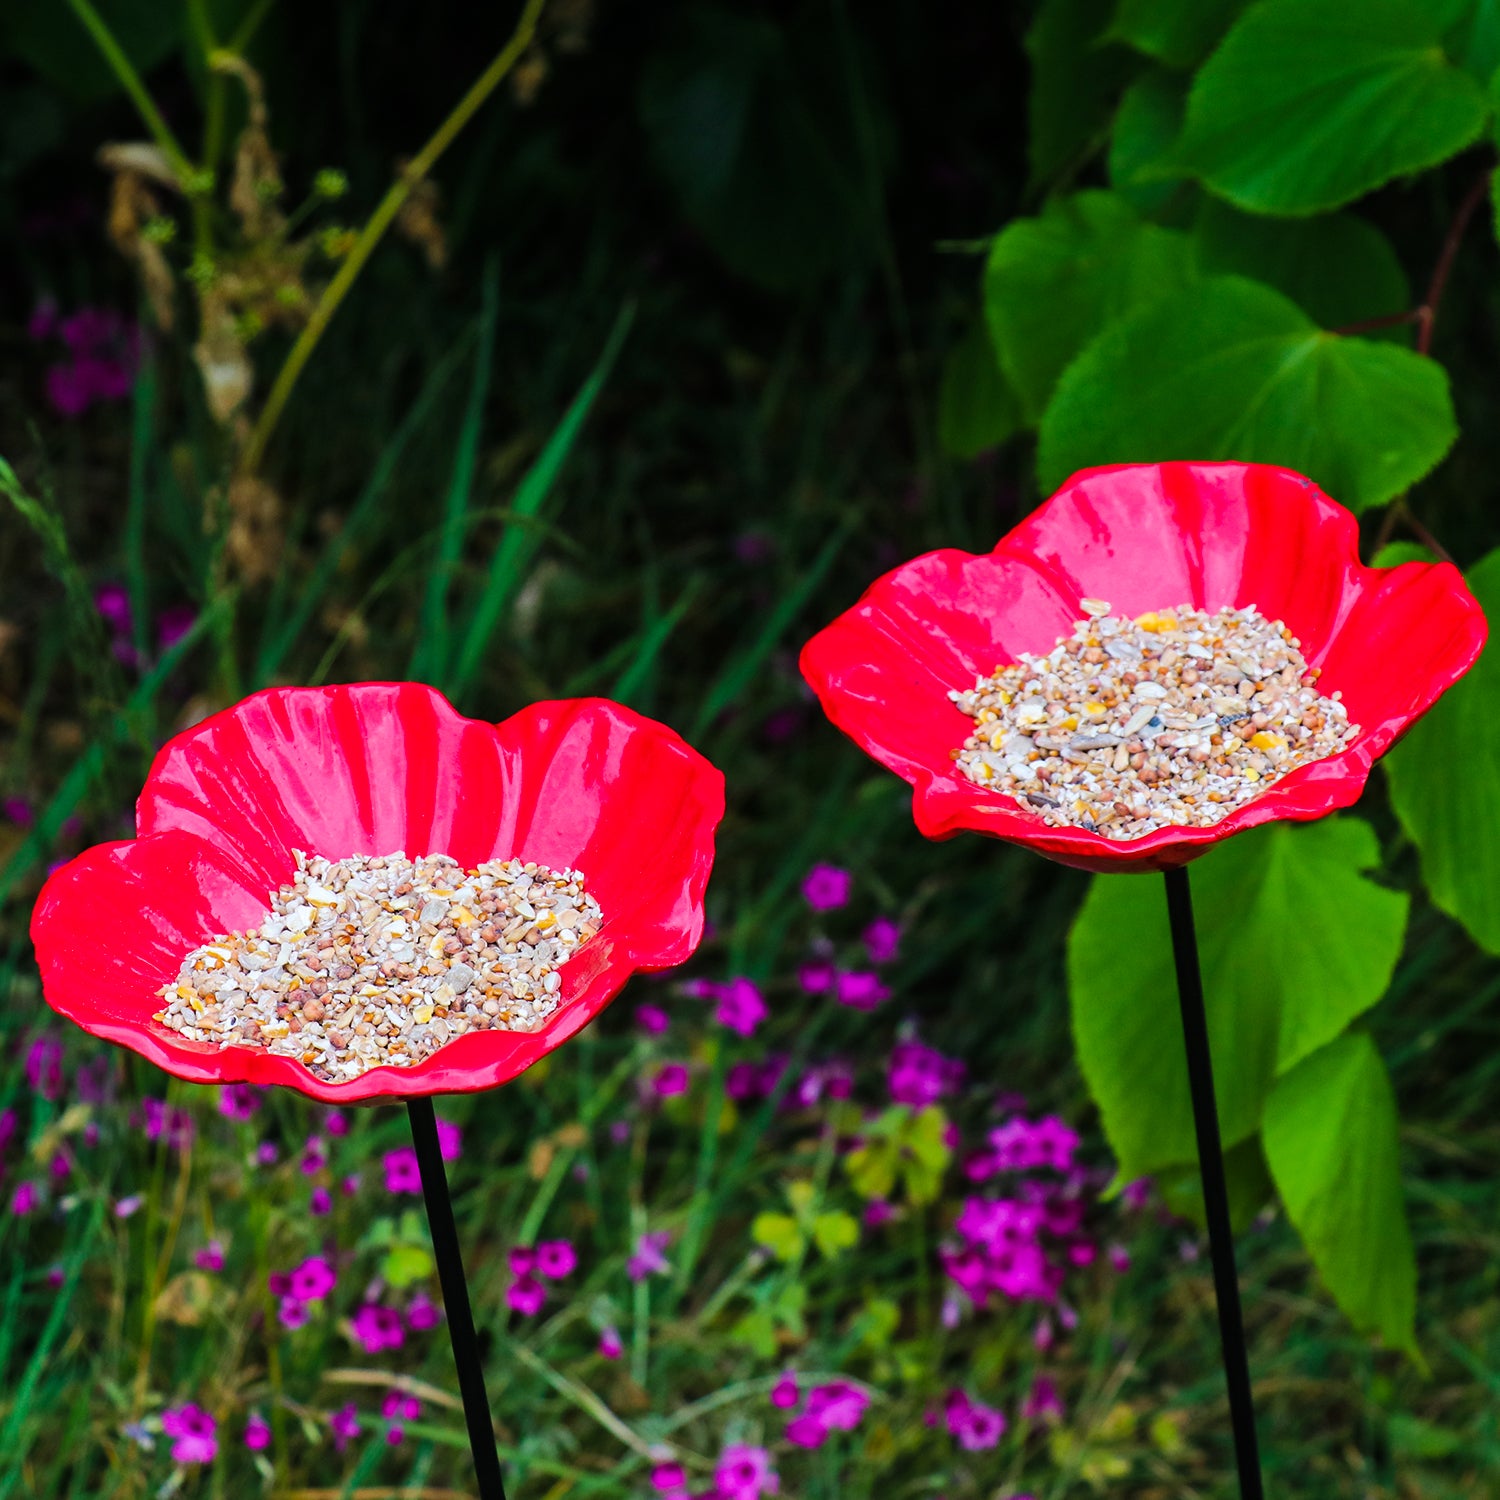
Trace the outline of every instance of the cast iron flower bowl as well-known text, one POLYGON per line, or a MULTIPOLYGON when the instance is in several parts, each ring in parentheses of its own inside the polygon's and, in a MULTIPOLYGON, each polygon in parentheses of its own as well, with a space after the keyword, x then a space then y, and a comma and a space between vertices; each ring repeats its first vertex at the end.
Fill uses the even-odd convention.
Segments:
POLYGON ((858 602, 805 644, 800 665, 830 719, 866 752, 912 784, 914 821, 925 836, 941 840, 965 829, 1016 842, 1063 863, 1095 871, 1159 871, 1182 865, 1231 835, 1274 819, 1314 820, 1358 800, 1374 762, 1475 662, 1487 636, 1485 617, 1454 566, 1414 562, 1383 570, 1360 564, 1356 517, 1299 474, 1267 465, 1180 462, 1081 471, 985 555, 947 548, 920 556, 875 581, 858 602), (1210 610, 1251 605, 1293 630, 1310 665, 1323 668, 1319 691, 1338 691, 1360 733, 1344 751, 1293 771, 1210 827, 1165 827, 1138 839, 1119 842, 1079 827, 1050 827, 1011 797, 970 781, 949 757, 973 725, 946 697, 1026 652, 1044 653, 1071 630, 1085 596, 1109 601, 1115 613, 1131 616, 1182 604, 1210 610))

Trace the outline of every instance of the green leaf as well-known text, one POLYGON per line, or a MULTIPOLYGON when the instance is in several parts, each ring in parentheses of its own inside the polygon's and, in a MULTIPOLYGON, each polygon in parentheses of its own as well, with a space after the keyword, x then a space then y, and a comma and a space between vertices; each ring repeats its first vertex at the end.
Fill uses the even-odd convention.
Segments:
POLYGON ((887 1297, 873 1297, 865 1305, 855 1325, 860 1333, 860 1342, 865 1347, 876 1350, 887 1347, 901 1320, 901 1311, 899 1303, 887 1297))
POLYGON ((1338 207, 1395 178, 1439 164, 1478 139, 1489 111, 1481 84, 1451 63, 1442 50, 1443 36, 1460 6, 1449 0, 1265 0, 1249 8, 1197 75, 1189 100, 1182 155, 1215 191, 1249 211, 1306 215, 1338 207))
POLYGON ((942 1178, 951 1158, 951 1149, 947 1143, 948 1120, 944 1112, 938 1105, 929 1105, 911 1116, 900 1131, 901 1171, 908 1198, 915 1206, 935 1201, 940 1191, 942 1178))
POLYGON ((771 1212, 762 1212, 752 1221, 751 1234, 756 1243, 770 1250, 781 1261, 790 1262, 802 1253, 806 1242, 796 1219, 788 1215, 771 1212))
POLYGON ((1287 1212, 1336 1302, 1360 1333, 1378 1333, 1389 1347, 1415 1355, 1415 1258, 1404 1208, 1399 1166, 1395 1101, 1385 1066, 1368 1034, 1354 1033, 1329 1044, 1278 1081, 1267 1102, 1264 1137, 1268 1163, 1287 1212))
MULTIPOLYGON (((1385 992, 1401 948, 1409 899, 1363 877, 1379 860, 1378 842, 1369 824, 1349 816, 1306 825, 1275 823, 1239 835, 1192 865, 1194 905, 1221 1128, 1226 1149, 1247 1139, 1260 1127, 1263 1103, 1274 1078, 1331 1040, 1385 992)), ((1196 1160, 1179 1010, 1163 892, 1157 880, 1096 877, 1068 938, 1067 969, 1077 1054, 1125 1179, 1196 1160)))
POLYGON ((1419 561, 1431 564, 1440 560, 1427 546, 1417 542, 1406 540, 1399 540, 1388 543, 1379 550, 1371 560, 1370 566, 1378 568, 1394 567, 1410 561, 1419 561))
MULTIPOLYGON (((1375 226, 1350 213, 1299 220, 1281 220, 1245 214, 1217 200, 1204 199, 1192 233, 1197 268, 1205 275, 1228 273, 1264 281, 1296 303, 1320 328, 1337 329, 1367 319, 1405 311, 1411 306, 1408 280, 1388 239, 1375 226)), ((1384 336, 1410 342, 1410 327, 1395 327, 1384 336)))
POLYGON ((1143 222, 1120 196, 1092 189, 1049 203, 1040 217, 1013 221, 995 239, 985 274, 986 316, 1002 369, 1019 396, 1030 422, 1041 416, 1064 368, 1109 321, 1179 288, 1191 270, 1187 236, 1143 222))
MULTIPOLYGON (((6 0, 0 8, 0 57, 10 54, 21 59, 75 104, 93 104, 122 91, 121 83, 67 0, 6 0)), ((139 74, 147 73, 182 44, 184 36, 184 7, 155 0, 92 0, 96 13, 139 74)))
POLYGON ((769 1310, 757 1309, 746 1313, 731 1326, 728 1333, 730 1340, 749 1348, 755 1355, 764 1360, 772 1359, 778 1351, 777 1323, 769 1310))
POLYGON ((889 130, 867 61, 837 22, 813 7, 788 30, 761 16, 742 15, 719 6, 693 6, 643 71, 639 100, 641 117, 656 165, 676 190, 685 213, 732 270, 778 290, 806 286, 847 262, 869 258, 881 230, 879 185, 890 159, 889 130))
POLYGON ((883 1199, 889 1197, 895 1185, 899 1154, 897 1149, 889 1140, 873 1139, 849 1153, 844 1159, 844 1164, 854 1190, 862 1197, 868 1199, 883 1199))
MULTIPOLYGON (((1500 648, 1492 637, 1474 667, 1433 706, 1384 759, 1393 808, 1403 828, 1420 850, 1424 884, 1433 903, 1463 924, 1474 940, 1491 953, 1500 953, 1500 742, 1494 731, 1500 712, 1500 648)), ((1467 583, 1492 621, 1500 610, 1500 551, 1488 554, 1467 573, 1467 583)))
POLYGON ((1043 0, 1024 44, 1033 70, 1028 102, 1030 180, 1033 187, 1050 184, 1061 175, 1081 165, 1104 134, 1113 107, 1137 63, 1127 49, 1102 42, 1113 9, 1113 0, 1043 0))
POLYGON ((1180 69, 1195 67, 1217 44, 1245 6, 1248 0, 1121 0, 1108 36, 1131 46, 1167 66, 1180 69))
POLYGON ((1113 125, 1107 165, 1110 182, 1118 194, 1143 215, 1161 215, 1183 195, 1185 175, 1174 155, 1185 112, 1187 84, 1183 77, 1157 67, 1133 82, 1123 96, 1113 125))
MULTIPOLYGON (((1261 1138, 1257 1132, 1224 1153, 1224 1162, 1232 1228, 1237 1233, 1244 1231, 1275 1194, 1265 1158, 1261 1138)), ((1195 1162, 1165 1169, 1158 1174, 1157 1184, 1167 1208, 1175 1215, 1191 1220, 1202 1227, 1207 1223, 1199 1165, 1195 1162)))
POLYGON ((399 1289, 407 1287, 429 1276, 434 1269, 435 1263, 429 1251, 420 1245, 410 1244, 397 1244, 390 1249, 382 1261, 381 1274, 389 1284, 399 1289))
POLYGON ((857 1244, 859 1237, 859 1223, 853 1216, 845 1211, 837 1210, 817 1215, 814 1219, 812 1227, 814 1241, 823 1256, 832 1260, 843 1251, 857 1244))
POLYGON ((1500 67, 1500 0, 1471 0, 1464 17, 1448 36, 1445 49, 1451 57, 1481 82, 1491 81, 1500 67))
POLYGON ((1148 306, 1105 331, 1064 373, 1040 424, 1038 482, 1049 492, 1077 469, 1098 464, 1175 459, 1256 461, 1284 465, 1307 475, 1354 510, 1385 502, 1430 471, 1453 444, 1457 430, 1446 374, 1435 362, 1392 344, 1326 334, 1289 300, 1265 285, 1238 277, 1220 276, 1198 282, 1176 297, 1148 306))
POLYGON ((1022 417, 1019 403, 998 365, 995 350, 982 321, 976 320, 945 359, 938 401, 938 441, 945 452, 966 460, 1000 445, 1021 427, 1022 417))

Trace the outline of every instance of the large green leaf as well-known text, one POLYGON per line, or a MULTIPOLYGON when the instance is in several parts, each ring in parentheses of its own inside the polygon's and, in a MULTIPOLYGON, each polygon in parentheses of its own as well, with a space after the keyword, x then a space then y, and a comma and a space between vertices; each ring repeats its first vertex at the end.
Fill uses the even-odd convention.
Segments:
MULTIPOLYGON (((80 104, 94 103, 120 91, 123 86, 67 0, 5 0, 0 6, 0 60, 8 53, 20 58, 65 96, 80 104)), ((186 7, 161 0, 93 0, 94 10, 138 73, 146 73, 182 43, 186 7)))
POLYGON ((1171 68, 1195 67, 1215 46, 1247 4, 1247 0, 1121 0, 1108 36, 1131 46, 1171 68))
MULTIPOLYGON (((1411 304, 1407 278, 1388 239, 1377 227, 1351 213, 1341 213, 1306 219, 1277 219, 1243 213, 1217 199, 1205 198, 1194 226, 1193 237, 1198 269, 1205 274, 1226 273, 1246 276, 1266 283, 1290 298, 1323 329, 1335 329, 1406 310, 1411 304)), ((1410 341, 1410 328, 1394 327, 1391 337, 1410 341)))
POLYGON ((1436 165, 1478 139, 1489 111, 1480 83, 1447 60, 1441 42, 1463 6, 1454 0, 1264 0, 1248 9, 1198 74, 1189 101, 1182 155, 1214 190, 1252 212, 1299 214, 1319 212, 1344 204, 1396 177, 1436 165))
POLYGON ((1100 41, 1111 18, 1114 0, 1043 0, 1024 44, 1033 70, 1028 99, 1028 147, 1032 185, 1049 184, 1071 168, 1076 168, 1102 139, 1112 108, 1138 62, 1127 49, 1100 41))
MULTIPOLYGON (((1500 647, 1492 637, 1475 666, 1418 722, 1384 760, 1393 807, 1401 824, 1420 850, 1424 883, 1434 904, 1461 922, 1478 943, 1492 953, 1500 953, 1500 742, 1494 729, 1500 720, 1500 647)), ((1500 614, 1500 549, 1487 554, 1466 576, 1470 587, 1492 621, 1500 614)))
MULTIPOLYGON (((1257 1215, 1274 1196, 1274 1189, 1265 1160, 1261 1138, 1256 1132, 1224 1153, 1224 1166, 1232 1229, 1237 1233, 1248 1229, 1257 1215)), ((1178 1167, 1162 1169, 1157 1176, 1157 1185, 1166 1208, 1175 1215, 1192 1220, 1201 1227, 1207 1226, 1200 1166, 1195 1161, 1178 1167)))
POLYGON ((1294 303, 1263 284, 1231 275, 1204 279, 1176 296, 1158 301, 1109 328, 1066 370, 1041 421, 1037 471, 1044 490, 1051 490, 1078 468, 1096 464, 1175 459, 1258 461, 1283 465, 1306 474, 1354 510, 1387 501, 1434 468, 1458 434, 1446 374, 1436 362, 1386 342, 1336 336, 1322 331, 1294 303))
POLYGON ((999 367, 993 345, 982 321, 976 320, 945 360, 939 394, 938 413, 939 443, 946 452, 961 458, 970 458, 1005 441, 1021 427, 1022 416, 1017 398, 999 367))
POLYGON ((1291 1221, 1299 1231, 1320 1274, 1342 1310, 1359 1332, 1378 1333, 1389 1347, 1415 1353, 1415 1259, 1401 1192, 1395 1103, 1385 1066, 1368 1034, 1354 1033, 1329 1044, 1279 1080, 1267 1101, 1264 1142, 1271 1173, 1291 1221))
POLYGON ((878 186, 888 159, 888 131, 864 55, 819 6, 785 29, 769 19, 707 5, 692 8, 644 70, 639 97, 640 111, 655 162, 677 191, 685 213, 733 270, 777 289, 807 285, 849 260, 869 257, 881 234, 878 186))
POLYGON ((1038 420, 1064 367, 1109 321, 1180 286, 1189 273, 1189 245, 1185 235, 1145 223, 1118 195, 1095 190, 1052 201, 1040 217, 1013 221, 995 238, 985 276, 986 315, 1001 365, 1031 421, 1038 420))
POLYGON ((1113 188, 1144 216, 1168 214, 1189 185, 1174 155, 1185 112, 1187 84, 1182 76, 1161 68, 1153 68, 1134 81, 1126 90, 1114 119, 1107 161, 1108 174, 1113 188))
MULTIPOLYGON (((1348 816, 1308 825, 1276 823, 1238 836, 1192 866, 1195 914, 1221 1126, 1226 1147, 1236 1146, 1259 1128, 1265 1098, 1274 1078, 1334 1038, 1385 991, 1399 954, 1409 901, 1363 877, 1379 860, 1378 844, 1369 824, 1348 816)), ((1196 1159, 1175 978, 1163 890, 1153 879, 1095 878, 1068 940, 1067 967, 1075 1041, 1081 1067, 1101 1110, 1105 1131, 1126 1178, 1196 1159)))

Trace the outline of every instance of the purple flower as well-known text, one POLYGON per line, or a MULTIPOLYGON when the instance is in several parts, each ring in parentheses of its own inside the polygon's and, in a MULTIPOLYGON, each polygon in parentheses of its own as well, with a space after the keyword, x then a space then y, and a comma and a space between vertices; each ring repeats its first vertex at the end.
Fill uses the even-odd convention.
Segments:
POLYGON ((1021 1116, 1014 1117, 990 1132, 989 1139, 999 1169, 1003 1171, 1031 1171, 1046 1167, 1064 1173, 1073 1170, 1075 1153, 1081 1137, 1054 1114, 1033 1124, 1021 1116))
POLYGON ((666 1063, 659 1068, 652 1080, 652 1091, 659 1097, 670 1097, 683 1094, 688 1090, 690 1079, 687 1067, 680 1063, 666 1063))
POLYGON ((439 1118, 436 1123, 441 1159, 445 1161, 454 1161, 460 1159, 462 1150, 462 1128, 456 1124, 439 1118))
POLYGON ((642 1030, 651 1035, 660 1035, 669 1028, 670 1022, 668 1015, 663 1009, 653 1004, 642 1004, 635 1010, 635 1021, 642 1030))
POLYGON ((565 1239, 540 1242, 536 1248, 536 1271, 541 1277, 549 1279, 560 1279, 572 1274, 577 1265, 577 1255, 571 1242, 565 1239))
POLYGON ((197 1251, 194 1256, 194 1264, 198 1269, 208 1272, 217 1272, 223 1269, 225 1258, 223 1244, 215 1238, 209 1242, 207 1246, 197 1251))
POLYGON ((1123 1202, 1130 1208, 1136 1210, 1144 1209, 1150 1203, 1154 1188, 1154 1180, 1148 1176, 1133 1180, 1124 1187, 1121 1194, 1123 1202))
POLYGON ((315 1216, 325 1216, 332 1212, 333 1201, 331 1195, 327 1189, 320 1186, 315 1188, 310 1195, 309 1208, 310 1213, 315 1216))
POLYGON ((545 1301, 546 1289, 542 1282, 528 1275, 522 1275, 513 1281, 507 1289, 506 1300, 509 1307, 524 1316, 532 1316, 539 1312, 545 1301))
POLYGON ((624 1349, 620 1334, 616 1328, 611 1326, 605 1328, 600 1335, 598 1347, 598 1351, 601 1356, 610 1360, 616 1360, 622 1357, 624 1349))
POLYGON ((806 994, 824 994, 833 989, 837 981, 838 971, 832 962, 820 959, 807 962, 798 968, 798 983, 806 994))
POLYGON ((795 1406, 800 1398, 800 1389, 794 1372, 787 1370, 782 1373, 770 1394, 771 1405, 781 1409, 788 1409, 795 1406))
POLYGON ((400 1316, 396 1310, 367 1302, 359 1308, 352 1321, 353 1334, 366 1353, 377 1353, 385 1349, 399 1348, 403 1345, 405 1335, 400 1316))
POLYGON ((286 1328, 295 1330, 305 1325, 309 1316, 306 1304, 293 1295, 287 1294, 280 1297, 277 1313, 279 1322, 286 1328))
POLYGON ((849 871, 824 863, 814 865, 803 881, 802 894, 813 910, 821 912, 843 907, 848 901, 852 885, 852 877, 849 871))
POLYGON ((29 339, 36 342, 44 341, 56 331, 58 320, 58 306, 54 298, 44 296, 36 305, 28 320, 26 331, 29 339))
POLYGON ((347 1136, 350 1128, 348 1116, 341 1110, 334 1108, 330 1108, 325 1115, 324 1127, 328 1135, 341 1138, 347 1136))
POLYGON ((848 971, 839 973, 835 982, 835 995, 839 1003, 863 1011, 870 1011, 890 997, 890 990, 876 973, 868 971, 848 971))
POLYGON ((659 1491, 669 1492, 683 1490, 687 1483, 686 1470, 678 1463, 661 1463, 653 1468, 650 1476, 653 1487, 659 1491))
POLYGON ((645 1233, 638 1237, 633 1253, 627 1263, 627 1273, 632 1281, 638 1282, 653 1274, 665 1274, 671 1269, 663 1253, 671 1238, 670 1233, 665 1231, 645 1233))
POLYGON ((272 1435, 271 1428, 259 1411, 252 1411, 247 1418, 244 1434, 244 1445, 253 1451, 262 1451, 270 1445, 272 1435))
POLYGON ((965 1392, 956 1389, 949 1392, 945 1402, 945 1414, 948 1430, 965 1450, 978 1451, 993 1448, 1004 1434, 1007 1425, 1003 1414, 997 1409, 971 1400, 965 1392))
POLYGON ((329 1416, 330 1431, 334 1438, 336 1451, 343 1452, 349 1441, 358 1435, 361 1430, 356 1405, 352 1401, 329 1416))
POLYGON ((175 1462, 185 1464, 213 1462, 218 1450, 216 1432, 217 1422, 213 1416, 196 1404, 189 1403, 182 1406, 166 1409, 162 1414, 162 1427, 166 1435, 174 1439, 171 1455, 175 1462))
POLYGON ((406 1309, 406 1322, 413 1331, 425 1331, 434 1327, 442 1320, 443 1310, 424 1293, 419 1292, 413 1298, 406 1309))
POLYGON ((116 1201, 113 1210, 116 1217, 120 1219, 127 1219, 139 1210, 145 1200, 141 1194, 134 1194, 123 1197, 116 1201))
POLYGON ((132 628, 132 614, 128 592, 124 586, 116 583, 105 583, 95 591, 94 601, 98 613, 115 632, 127 634, 132 628))
POLYGON ((879 965, 894 961, 898 956, 901 933, 901 925, 887 917, 877 917, 864 931, 863 940, 869 960, 873 964, 879 965))
POLYGON ((420 1168, 415 1150, 411 1147, 403 1147, 384 1154, 382 1160, 385 1177, 386 1191, 393 1194, 421 1194, 420 1168))
POLYGON ((167 651, 185 636, 197 621, 197 610, 189 605, 175 605, 162 610, 157 620, 158 645, 161 651, 167 651))
POLYGON ((221 1087, 219 1099, 219 1110, 222 1115, 235 1120, 247 1120, 259 1109, 261 1101, 259 1092, 249 1084, 233 1083, 221 1087))
POLYGON ((386 1434, 386 1441, 394 1446, 404 1440, 404 1422, 416 1419, 420 1413, 420 1403, 416 1397, 393 1390, 382 1400, 381 1415, 390 1422, 386 1434))
POLYGON ((272 1166, 277 1162, 279 1155, 278 1148, 274 1141, 266 1140, 258 1144, 255 1153, 255 1162, 261 1166, 272 1166))
POLYGON ((893 1102, 920 1107, 926 1107, 951 1094, 961 1085, 966 1072, 966 1065, 916 1041, 902 1041, 893 1048, 888 1071, 888 1085, 893 1102))
POLYGON ((1126 1248, 1118 1244, 1111 1244, 1108 1248, 1107 1255, 1112 1268, 1117 1272, 1122 1274, 1130 1269, 1132 1263, 1130 1254, 1126 1248))
POLYGON ((13 1191, 10 1202, 10 1212, 15 1216, 24 1217, 30 1214, 38 1204, 40 1195, 36 1184, 31 1181, 23 1181, 13 1191))
POLYGON ((1065 1414, 1063 1405, 1052 1378, 1039 1374, 1034 1380, 1031 1390, 1022 1407, 1022 1419, 1028 1421, 1061 1421, 1065 1414))
POLYGON ((769 1013, 757 986, 747 978, 735 977, 720 991, 714 1020, 743 1037, 750 1037, 769 1013))
POLYGON ((835 1381, 812 1390, 809 1396, 806 1415, 818 1421, 826 1428, 849 1431, 857 1426, 869 1404, 869 1398, 862 1390, 846 1381, 835 1381))
POLYGON ((532 1273, 536 1265, 536 1253, 533 1247, 517 1246, 511 1249, 508 1256, 509 1269, 514 1277, 525 1277, 532 1273))
POLYGON ((23 796, 10 796, 0 800, 0 811, 7 820, 17 827, 30 827, 34 820, 34 814, 29 800, 23 796))
POLYGON ((62 1045, 56 1038, 45 1036, 36 1039, 28 1050, 25 1062, 25 1070, 28 1084, 32 1091, 49 1100, 55 1100, 62 1094, 63 1082, 61 1065, 62 1055, 62 1045))
POLYGON ((715 1470, 714 1480, 718 1495, 723 1500, 759 1500, 762 1495, 776 1494, 779 1489, 779 1478, 771 1463, 767 1449, 743 1444, 732 1444, 725 1447, 715 1470))
POLYGON ((301 1170, 304 1175, 311 1176, 315 1175, 327 1165, 327 1154, 322 1141, 318 1135, 312 1135, 306 1141, 299 1164, 301 1170))
POLYGON ((805 1414, 790 1421, 785 1430, 785 1439, 796 1446, 811 1449, 820 1448, 827 1439, 830 1431, 825 1424, 810 1415, 805 1414))
POLYGON ((290 1277, 290 1288, 292 1295, 303 1301, 320 1301, 336 1286, 337 1278, 334 1268, 326 1258, 320 1255, 307 1258, 292 1271, 290 1277))
POLYGON ((870 1201, 865 1208, 863 1219, 866 1226, 872 1228, 878 1228, 891 1220, 895 1215, 895 1210, 888 1200, 876 1198, 870 1201))

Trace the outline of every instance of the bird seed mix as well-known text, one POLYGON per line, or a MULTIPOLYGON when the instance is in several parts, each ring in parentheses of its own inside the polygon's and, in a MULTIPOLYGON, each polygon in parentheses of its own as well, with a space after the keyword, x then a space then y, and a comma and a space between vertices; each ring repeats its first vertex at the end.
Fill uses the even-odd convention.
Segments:
POLYGON ((167 1004, 155 1019, 193 1041, 256 1047, 299 1059, 322 1081, 344 1082, 377 1065, 409 1066, 425 1058, 451 1039, 474 1030, 535 1031, 558 1006, 562 964, 598 930, 603 915, 578 870, 555 871, 533 862, 491 860, 467 871, 448 856, 355 856, 334 861, 297 852, 295 879, 272 896, 270 914, 255 928, 216 939, 188 953, 175 980, 158 991, 167 1004))
POLYGON ((1282 622, 1265 620, 1253 605, 1209 613, 1186 605, 1130 618, 1113 615, 1105 600, 1083 599, 1084 619, 1046 655, 1021 654, 1019 661, 948 697, 976 723, 973 733, 951 755, 965 775, 982 786, 1010 795, 1050 826, 1075 825, 1114 840, 1133 840, 1166 826, 1211 826, 1292 770, 1343 750, 1358 734, 1336 692, 1326 697, 1316 690, 1321 669, 1308 667, 1298 640, 1282 622))

